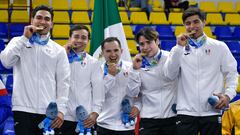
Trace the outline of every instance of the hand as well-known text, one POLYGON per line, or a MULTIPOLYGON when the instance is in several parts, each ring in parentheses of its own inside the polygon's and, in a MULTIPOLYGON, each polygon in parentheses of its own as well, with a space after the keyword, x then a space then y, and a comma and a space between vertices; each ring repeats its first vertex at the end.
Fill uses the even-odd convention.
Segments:
POLYGON ((114 76, 118 73, 118 69, 116 64, 114 63, 108 63, 108 73, 114 76))
POLYGON ((37 27, 32 25, 29 25, 24 27, 24 31, 23 35, 27 38, 28 38, 28 39, 32 37, 33 33, 35 33, 37 31, 37 27))
POLYGON ((218 102, 215 106, 215 109, 223 109, 228 106, 229 102, 230 102, 230 98, 225 94, 220 93, 218 94, 212 94, 219 97, 219 101, 218 102))
POLYGON ((89 115, 89 116, 84 122, 84 127, 90 128, 94 126, 95 123, 96 125, 96 120, 99 115, 97 114, 99 113, 93 112, 89 115))
POLYGON ((64 121, 64 116, 62 112, 58 112, 57 117, 52 121, 51 128, 60 128, 62 125, 64 121))
POLYGON ((134 118, 138 117, 137 116, 140 112, 137 107, 134 106, 131 108, 130 117, 134 118))
POLYGON ((142 62, 142 56, 139 54, 137 54, 133 59, 133 69, 137 70, 141 68, 142 62))
POLYGON ((184 47, 185 46, 187 45, 187 40, 189 37, 189 35, 185 33, 182 34, 179 34, 181 35, 177 36, 177 44, 184 47))
POLYGON ((67 54, 69 54, 72 46, 72 44, 73 43, 69 42, 65 45, 64 44, 65 51, 66 49, 67 54))

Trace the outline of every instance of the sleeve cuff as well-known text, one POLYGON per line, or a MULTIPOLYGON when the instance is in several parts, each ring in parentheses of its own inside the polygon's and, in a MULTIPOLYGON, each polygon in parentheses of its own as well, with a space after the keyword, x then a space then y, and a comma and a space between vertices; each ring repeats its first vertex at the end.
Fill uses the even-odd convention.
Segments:
POLYGON ((225 94, 230 98, 230 102, 236 95, 236 91, 232 89, 226 89, 225 94))
POLYGON ((58 111, 62 113, 64 114, 62 115, 65 115, 67 110, 66 107, 58 107, 58 111))
POLYGON ((92 110, 92 112, 96 112, 96 113, 100 114, 101 110, 101 107, 97 106, 94 106, 92 110))

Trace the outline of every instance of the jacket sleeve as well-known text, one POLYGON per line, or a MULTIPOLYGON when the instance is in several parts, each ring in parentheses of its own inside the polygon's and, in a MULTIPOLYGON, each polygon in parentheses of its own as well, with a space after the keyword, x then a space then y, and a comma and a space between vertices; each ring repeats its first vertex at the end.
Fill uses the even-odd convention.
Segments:
POLYGON ((129 73, 129 78, 127 88, 127 95, 131 97, 137 97, 139 95, 141 83, 140 73, 139 72, 132 69, 129 73))
POLYGON ((142 106, 142 95, 140 92, 137 98, 136 96, 134 99, 133 106, 137 107, 140 112, 141 112, 142 106))
POLYGON ((178 76, 180 69, 180 65, 181 59, 183 52, 183 47, 182 47, 178 45, 174 46, 176 47, 173 47, 171 51, 169 56, 168 57, 163 69, 164 71, 164 75, 170 79, 173 80, 178 76))
POLYGON ((229 96, 230 100, 234 97, 236 96, 236 92, 238 81, 238 80, 237 63, 235 59, 228 48, 224 42, 223 45, 224 43, 222 53, 223 51, 223 55, 221 63, 221 69, 226 80, 226 85, 225 94, 229 96))
POLYGON ((1 53, 1 61, 3 65, 7 68, 10 68, 14 66, 20 59, 21 50, 25 47, 27 46, 28 42, 29 39, 23 36, 19 37, 16 37, 12 39, 6 47, 1 53))
POLYGON ((93 71, 91 75, 92 91, 92 98, 93 100, 92 111, 98 113, 98 115, 101 111, 103 104, 103 103, 105 99, 104 87, 102 78, 102 74, 100 65, 97 61, 93 67, 92 66, 93 71))
POLYGON ((57 91, 56 100, 58 107, 59 111, 65 114, 66 112, 67 107, 66 104, 68 100, 69 91, 70 83, 70 67, 67 56, 66 52, 63 47, 60 53, 59 53, 57 65, 56 70, 56 82, 57 86, 56 87, 57 91))
POLYGON ((233 115, 231 107, 230 105, 230 109, 224 112, 223 116, 222 117, 222 135, 231 135, 232 130, 234 125, 234 118, 233 120, 234 113, 233 115))

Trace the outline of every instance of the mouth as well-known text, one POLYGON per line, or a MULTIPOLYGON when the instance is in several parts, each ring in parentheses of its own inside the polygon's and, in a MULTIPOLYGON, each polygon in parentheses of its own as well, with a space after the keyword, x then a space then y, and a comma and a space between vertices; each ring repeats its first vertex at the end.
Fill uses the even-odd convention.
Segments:
POLYGON ((196 34, 196 30, 193 30, 188 33, 186 34, 190 37, 194 37, 194 34, 196 34))
POLYGON ((117 62, 117 58, 112 59, 114 58, 110 58, 108 62, 106 63, 110 64, 114 64, 112 63, 116 64, 117 62))
POLYGON ((40 33, 44 31, 47 27, 41 26, 37 26, 36 28, 36 32, 40 33))
POLYGON ((84 44, 79 43, 75 43, 71 46, 73 49, 78 48, 84 46, 84 44))
POLYGON ((141 56, 143 57, 147 55, 145 52, 140 53, 141 56))

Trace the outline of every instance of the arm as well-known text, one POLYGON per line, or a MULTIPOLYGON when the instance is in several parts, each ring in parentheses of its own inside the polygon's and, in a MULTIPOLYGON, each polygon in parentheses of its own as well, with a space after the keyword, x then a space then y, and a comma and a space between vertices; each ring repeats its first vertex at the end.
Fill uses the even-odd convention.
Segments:
POLYGON ((228 48, 224 42, 224 50, 221 50, 224 52, 223 57, 221 63, 221 70, 226 80, 226 86, 224 94, 228 96, 230 99, 231 100, 236 96, 236 92, 238 81, 238 80, 237 63, 235 59, 228 48))
POLYGON ((226 81, 226 85, 225 90, 223 93, 214 94, 217 95, 219 98, 219 100, 215 107, 217 109, 222 109, 228 106, 229 103, 233 98, 236 94, 236 92, 238 81, 237 63, 233 56, 228 48, 225 43, 221 43, 223 44, 223 49, 220 51, 223 52, 222 59, 220 67, 226 81))
POLYGON ((180 65, 182 56, 184 52, 184 46, 188 45, 187 44, 187 38, 186 34, 182 34, 177 37, 177 45, 171 49, 173 50, 170 51, 170 55, 169 55, 163 68, 164 71, 164 75, 170 79, 172 80, 176 78, 179 74, 180 70, 180 65))
POLYGON ((140 92, 139 96, 134 98, 133 106, 131 111, 130 116, 135 118, 140 112, 142 108, 142 95, 140 92))
POLYGON ((70 79, 70 68, 67 56, 65 51, 63 48, 59 54, 58 60, 56 68, 56 86, 57 92, 56 102, 58 106, 59 111, 64 115, 66 111, 66 103, 68 100, 69 89, 70 79))
POLYGON ((102 74, 100 65, 97 61, 92 68, 93 70, 93 71, 91 75, 92 91, 92 95, 93 103, 92 108, 93 112, 95 112, 99 114, 101 111, 103 103, 105 99, 104 87, 102 77, 101 78, 102 74))
POLYGON ((56 73, 55 77, 56 81, 56 101, 58 108, 59 111, 56 118, 53 121, 51 125, 52 128, 60 128, 63 123, 64 119, 64 115, 66 112, 66 104, 68 100, 69 89, 70 77, 70 68, 66 53, 66 52, 63 48, 59 54, 58 60, 56 68, 56 73))
POLYGON ((2 63, 6 68, 10 68, 16 64, 20 59, 21 53, 23 48, 31 46, 32 45, 28 44, 29 40, 33 33, 37 31, 36 26, 30 25, 24 27, 24 32, 22 36, 20 37, 16 37, 12 39, 4 50, 1 54, 1 59, 2 63))
POLYGON ((131 97, 136 97, 138 96, 140 91, 141 83, 140 73, 137 71, 133 70, 129 72, 129 78, 127 88, 127 95, 131 97))
POLYGON ((103 84, 101 68, 99 63, 97 62, 96 61, 93 67, 92 65, 92 71, 93 71, 91 75, 92 93, 92 113, 90 113, 88 118, 84 121, 84 127, 90 128, 91 127, 96 123, 96 120, 99 115, 100 111, 101 112, 104 100, 105 100, 105 96, 103 84))
POLYGON ((6 47, 1 53, 1 61, 3 65, 7 68, 10 68, 14 66, 20 59, 20 55, 23 48, 27 46, 26 45, 28 41, 28 39, 26 37, 22 36, 20 38, 18 37, 12 39, 6 47))

